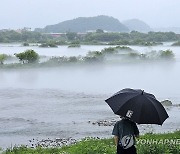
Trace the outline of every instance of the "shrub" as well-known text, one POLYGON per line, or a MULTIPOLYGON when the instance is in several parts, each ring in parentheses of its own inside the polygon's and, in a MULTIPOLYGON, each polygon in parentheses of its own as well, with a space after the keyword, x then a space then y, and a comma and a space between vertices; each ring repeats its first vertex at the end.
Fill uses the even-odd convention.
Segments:
POLYGON ((29 46, 29 43, 25 43, 27 42, 23 43, 23 46, 29 46))
POLYGON ((161 50, 160 53, 160 58, 173 59, 174 57, 174 53, 170 50, 163 50, 165 51, 161 50))
POLYGON ((33 63, 38 62, 39 58, 38 52, 37 54, 34 50, 29 49, 31 50, 27 50, 24 52, 16 54, 15 55, 19 60, 20 61, 24 63, 33 63))
POLYGON ((79 48, 80 46, 80 44, 72 44, 67 47, 69 48, 79 48))
POLYGON ((4 64, 4 62, 8 57, 8 55, 4 54, 0 54, 0 64, 4 64))

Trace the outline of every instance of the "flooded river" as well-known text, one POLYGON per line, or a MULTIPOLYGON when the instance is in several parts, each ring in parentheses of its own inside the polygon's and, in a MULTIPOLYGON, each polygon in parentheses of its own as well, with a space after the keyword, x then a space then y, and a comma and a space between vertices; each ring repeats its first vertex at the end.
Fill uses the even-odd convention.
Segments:
MULTIPOLYGON (((180 84, 179 80, 180 76, 180 47, 171 47, 170 44, 164 44, 166 45, 153 47, 143 47, 133 46, 130 47, 143 53, 152 50, 162 50, 171 49, 175 54, 176 59, 174 62, 144 63, 113 65, 96 65, 77 67, 44 68, 42 69, 20 69, 16 70, 12 69, 6 70, 0 70, 0 147, 9 147, 15 144, 26 144, 33 138, 39 139, 54 138, 81 138, 89 136, 107 137, 111 137, 112 126, 102 126, 94 125, 90 122, 95 122, 99 120, 108 120, 117 119, 109 107, 104 101, 107 98, 117 91, 127 87, 139 89, 143 89, 148 92, 152 93, 161 101, 167 99, 171 100, 173 104, 180 104, 180 84)), ((79 49, 68 49, 66 45, 58 48, 47 48, 47 49, 35 47, 21 47, 16 44, 9 45, 5 44, 0 44, 0 53, 13 54, 31 48, 38 52, 40 55, 51 56, 71 56, 86 55, 87 51, 101 50, 106 46, 83 46, 79 49)), ((166 107, 169 117, 162 126, 152 126, 153 131, 158 132, 173 131, 180 128, 180 107, 166 107)), ((149 131, 149 127, 142 125, 138 125, 142 133, 149 131)))

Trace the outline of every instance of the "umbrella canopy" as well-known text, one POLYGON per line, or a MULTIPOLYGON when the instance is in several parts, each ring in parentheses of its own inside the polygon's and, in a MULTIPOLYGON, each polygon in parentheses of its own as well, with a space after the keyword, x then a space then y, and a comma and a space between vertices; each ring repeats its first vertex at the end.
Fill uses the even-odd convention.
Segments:
POLYGON ((157 124, 162 125, 165 120, 169 117, 166 111, 160 102, 156 99, 154 95, 147 93, 142 90, 138 89, 132 89, 126 88, 116 93, 111 97, 105 100, 109 106, 110 106, 114 113, 121 116, 126 117, 139 124, 157 124))

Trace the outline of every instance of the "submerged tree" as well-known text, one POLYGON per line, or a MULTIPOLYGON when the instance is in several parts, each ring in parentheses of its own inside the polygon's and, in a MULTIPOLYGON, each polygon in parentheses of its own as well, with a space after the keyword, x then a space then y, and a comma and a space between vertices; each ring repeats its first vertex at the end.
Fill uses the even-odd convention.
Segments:
POLYGON ((160 53, 160 57, 166 59, 173 59, 175 57, 174 53, 170 50, 161 50, 160 53))
POLYGON ((105 32, 101 29, 97 29, 96 32, 97 33, 103 33, 105 32))
POLYGON ((25 50, 27 51, 20 53, 14 55, 22 62, 25 63, 33 63, 38 62, 39 58, 38 52, 37 54, 34 50, 25 50))
POLYGON ((25 46, 29 46, 29 43, 25 42, 21 45, 25 46))
POLYGON ((5 54, 0 54, 0 64, 4 64, 4 62, 7 58, 8 56, 5 54))

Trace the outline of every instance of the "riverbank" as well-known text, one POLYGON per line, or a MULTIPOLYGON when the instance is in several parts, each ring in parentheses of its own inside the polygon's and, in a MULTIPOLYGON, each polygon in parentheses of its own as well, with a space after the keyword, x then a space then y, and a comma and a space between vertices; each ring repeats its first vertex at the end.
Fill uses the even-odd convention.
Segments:
MULTIPOLYGON (((115 146, 112 138, 105 139, 93 138, 85 138, 81 140, 82 141, 72 143, 71 145, 53 148, 43 148, 39 146, 35 148, 29 148, 24 146, 18 147, 14 147, 6 150, 3 154, 15 154, 19 153, 28 154, 38 154, 40 153, 47 154, 51 153, 56 154, 105 154, 103 153, 110 154, 115 154, 116 148, 115 146)), ((171 154, 179 154, 180 152, 180 131, 176 131, 172 133, 156 134, 146 134, 137 139, 136 145, 138 154, 142 154, 149 153, 158 154, 162 153, 171 154)))
MULTIPOLYGON (((27 145, 31 147, 33 143, 28 140, 34 141, 33 144, 37 144, 41 141, 49 139, 53 141, 57 139, 66 139, 70 138, 78 140, 87 136, 94 137, 105 137, 110 138, 113 127, 113 122, 119 120, 119 116, 114 115, 110 108, 104 101, 107 98, 111 95, 110 91, 105 91, 107 88, 102 88, 105 94, 100 94, 96 91, 93 91, 97 94, 89 93, 85 93, 65 91, 51 88, 52 89, 43 89, 39 88, 33 89, 19 88, 0 88, 0 125, 0 147, 5 149, 11 146, 20 145, 27 145)), ((150 132, 161 133, 174 131, 180 127, 180 118, 179 95, 173 94, 169 98, 174 105, 165 107, 170 117, 166 120, 162 126, 156 125, 138 125, 141 135, 150 132)), ((158 100, 163 100, 168 97, 164 93, 157 93, 158 97, 158 100)), ((40 78, 38 79, 44 82, 44 87, 46 82, 40 78)), ((12 84, 17 82, 12 81, 12 84)), ((37 87, 39 85, 35 82, 37 87)), ((58 83, 57 86, 62 85, 58 83)), ((32 81, 30 85, 33 85, 32 81)), ((22 84, 18 85, 22 87, 22 84)), ((48 86, 50 85, 47 81, 48 86)))

